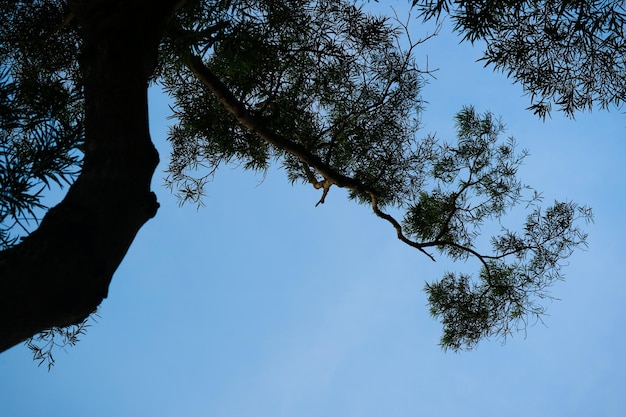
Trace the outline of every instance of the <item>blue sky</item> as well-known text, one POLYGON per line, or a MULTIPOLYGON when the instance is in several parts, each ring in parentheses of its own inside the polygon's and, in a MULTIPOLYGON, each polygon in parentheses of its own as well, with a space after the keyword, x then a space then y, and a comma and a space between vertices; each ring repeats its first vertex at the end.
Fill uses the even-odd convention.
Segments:
MULTIPOLYGON (((114 279, 97 321, 76 347, 56 353, 56 365, 51 372, 33 362, 27 347, 18 346, 0 355, 0 415, 13 417, 54 416, 334 417, 427 416, 626 416, 626 365, 622 357, 626 340, 622 332, 626 316, 626 272, 622 264, 626 167, 626 117, 617 110, 578 114, 574 122, 557 113, 544 123, 524 109, 530 104, 521 87, 475 62, 481 53, 445 30, 416 51, 417 60, 441 69, 422 92, 428 104, 423 114, 424 132, 436 132, 442 138, 453 139, 453 115, 466 103, 502 116, 509 134, 531 152, 520 172, 523 181, 543 191, 546 204, 555 199, 570 199, 593 207, 596 221, 589 226, 589 249, 571 256, 565 279, 551 290, 560 301, 549 302, 545 325, 538 324, 501 344, 499 340, 483 341, 474 352, 444 353, 437 345, 442 328, 428 314, 422 285, 450 270, 472 272, 473 265, 439 259, 436 263, 398 241, 390 227, 372 214, 370 209, 348 201, 341 190, 332 189, 324 205, 314 207, 320 196, 311 186, 291 186, 282 172, 272 169, 264 176, 243 171, 235 166, 222 168, 207 189, 206 208, 181 207, 162 185, 169 150, 165 139, 168 113, 167 102, 155 89, 151 95, 152 134, 163 158, 153 184, 162 205, 158 215, 142 229, 114 279)), ((427 28, 412 20, 412 36, 426 35, 427 28)))

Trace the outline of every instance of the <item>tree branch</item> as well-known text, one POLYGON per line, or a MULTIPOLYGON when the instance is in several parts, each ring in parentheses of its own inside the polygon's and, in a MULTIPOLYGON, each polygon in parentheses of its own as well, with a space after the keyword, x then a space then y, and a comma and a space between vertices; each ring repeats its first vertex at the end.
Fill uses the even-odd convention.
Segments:
POLYGON ((198 78, 218 99, 224 107, 228 111, 236 118, 239 123, 258 135, 267 142, 299 158, 306 167, 311 167, 326 179, 322 182, 311 180, 312 174, 308 176, 310 181, 316 189, 323 188, 323 195, 317 205, 323 203, 329 188, 333 185, 369 195, 373 211, 378 217, 387 221, 395 228, 398 239, 410 246, 419 250, 434 261, 434 257, 423 249, 424 245, 411 240, 404 235, 401 225, 395 218, 381 210, 378 205, 376 191, 358 180, 341 174, 325 163, 318 156, 313 154, 302 145, 274 132, 266 127, 249 112, 243 103, 239 101, 222 81, 203 63, 201 58, 190 52, 183 59, 187 66, 198 78))

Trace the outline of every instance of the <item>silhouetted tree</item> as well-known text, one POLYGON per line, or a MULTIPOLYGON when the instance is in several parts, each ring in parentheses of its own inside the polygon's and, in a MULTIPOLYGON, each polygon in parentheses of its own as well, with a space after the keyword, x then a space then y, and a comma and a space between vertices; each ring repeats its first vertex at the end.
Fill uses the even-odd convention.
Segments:
MULTIPOLYGON (((424 40, 411 41, 402 49, 404 26, 388 18, 369 15, 349 1, 261 0, 157 0, 43 0, 1 3, 0 30, 0 119, 2 199, 3 250, 0 254, 0 351, 44 331, 44 338, 58 334, 73 343, 75 334, 62 329, 77 324, 76 333, 84 331, 84 321, 106 296, 111 278, 140 227, 157 212, 158 203, 148 186, 158 159, 148 133, 146 90, 150 81, 159 82, 173 99, 175 120, 169 134, 173 149, 168 182, 184 201, 201 202, 204 184, 218 167, 233 160, 248 169, 265 170, 271 162, 282 164, 290 180, 308 183, 319 190, 322 204, 333 187, 346 188, 357 202, 370 206, 375 215, 389 223, 400 240, 433 259, 438 252, 457 260, 476 258, 481 266, 477 276, 448 274, 426 286, 432 312, 444 323, 443 348, 472 348, 482 336, 504 336, 533 316, 540 317, 543 311, 536 301, 548 295, 547 288, 561 277, 562 260, 586 240, 576 220, 590 217, 589 209, 562 201, 542 210, 536 194, 517 179, 516 172, 525 154, 516 152, 514 140, 499 140, 504 127, 493 115, 465 107, 456 115, 457 143, 444 143, 428 135, 417 138, 422 102, 419 93, 426 73, 416 66, 412 53, 424 40), (45 214, 37 229, 19 241, 14 229, 36 213, 41 186, 64 181, 72 183, 64 200, 45 214), (477 238, 485 221, 503 222, 503 215, 522 200, 531 210, 521 229, 505 229, 482 248, 477 238)), ((46 354, 31 341, 30 346, 41 359, 46 354)))

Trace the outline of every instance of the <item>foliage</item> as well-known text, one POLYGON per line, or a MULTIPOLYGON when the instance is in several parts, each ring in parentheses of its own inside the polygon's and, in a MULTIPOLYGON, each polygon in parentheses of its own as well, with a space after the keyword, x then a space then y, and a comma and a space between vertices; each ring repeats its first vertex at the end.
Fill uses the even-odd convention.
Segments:
POLYGON ((95 321, 94 315, 98 316, 95 312, 82 322, 78 324, 62 328, 54 327, 44 331, 26 340, 25 344, 32 352, 34 361, 38 361, 39 366, 45 363, 49 372, 56 362, 52 353, 54 349, 64 349, 68 346, 75 346, 79 341, 79 337, 85 334, 90 325, 90 321, 95 321))
POLYGON ((76 49, 78 38, 69 28, 59 27, 65 18, 62 2, 1 2, 0 10, 0 249, 14 245, 20 234, 30 231, 29 222, 36 221, 45 207, 42 201, 44 190, 56 184, 60 186, 71 182, 80 169, 80 148, 83 140, 82 99, 76 49))
POLYGON ((465 39, 474 42, 480 40, 485 41, 486 47, 483 59, 485 63, 505 72, 517 82, 521 83, 531 96, 531 110, 542 117, 548 115, 553 103, 570 116, 577 110, 590 110, 596 104, 603 108, 614 105, 620 107, 626 95, 626 41, 625 37, 626 9, 623 1, 611 0, 590 1, 586 0, 499 1, 477 0, 468 1, 432 0, 413 0, 424 19, 439 18, 443 12, 450 15, 454 22, 454 29, 462 33, 465 39))
POLYGON ((553 283, 563 278, 561 270, 565 261, 577 246, 585 245, 586 235, 576 223, 580 219, 591 221, 591 210, 571 202, 557 202, 543 211, 536 191, 527 205, 533 208, 521 230, 515 231, 502 226, 500 234, 491 238, 492 253, 483 255, 474 250, 474 243, 486 219, 496 220, 502 225, 502 216, 522 198, 525 187, 514 177, 523 157, 516 156, 512 139, 504 144, 496 143, 503 127, 494 121, 490 113, 480 117, 469 107, 457 114, 458 146, 445 149, 433 159, 433 176, 436 180, 436 188, 429 194, 423 193, 418 204, 411 207, 407 219, 407 231, 418 238, 431 240, 428 246, 434 246, 454 259, 463 260, 473 256, 482 264, 477 280, 466 274, 447 273, 440 281, 428 283, 426 287, 432 314, 441 319, 445 329, 440 343, 443 347, 455 350, 474 347, 479 340, 492 336, 506 338, 512 331, 525 328, 530 318, 540 320, 545 311, 538 301, 550 297, 547 290, 553 283))

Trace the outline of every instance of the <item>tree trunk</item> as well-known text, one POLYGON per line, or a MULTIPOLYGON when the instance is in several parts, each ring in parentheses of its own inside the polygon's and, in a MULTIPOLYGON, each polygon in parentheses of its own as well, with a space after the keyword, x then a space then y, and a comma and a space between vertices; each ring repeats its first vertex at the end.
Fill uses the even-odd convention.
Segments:
POLYGON ((84 164, 81 173, 62 202, 46 214, 38 229, 13 248, 0 252, 0 352, 48 328, 79 323, 91 314, 106 296, 111 279, 138 231, 156 212, 158 205, 155 194, 150 191, 151 178, 158 163, 158 155, 150 139, 148 127, 147 96, 148 79, 156 63, 158 46, 164 27, 172 13, 182 2, 178 0, 79 0, 72 3, 72 9, 83 36, 81 66, 84 76, 86 138, 84 164))

